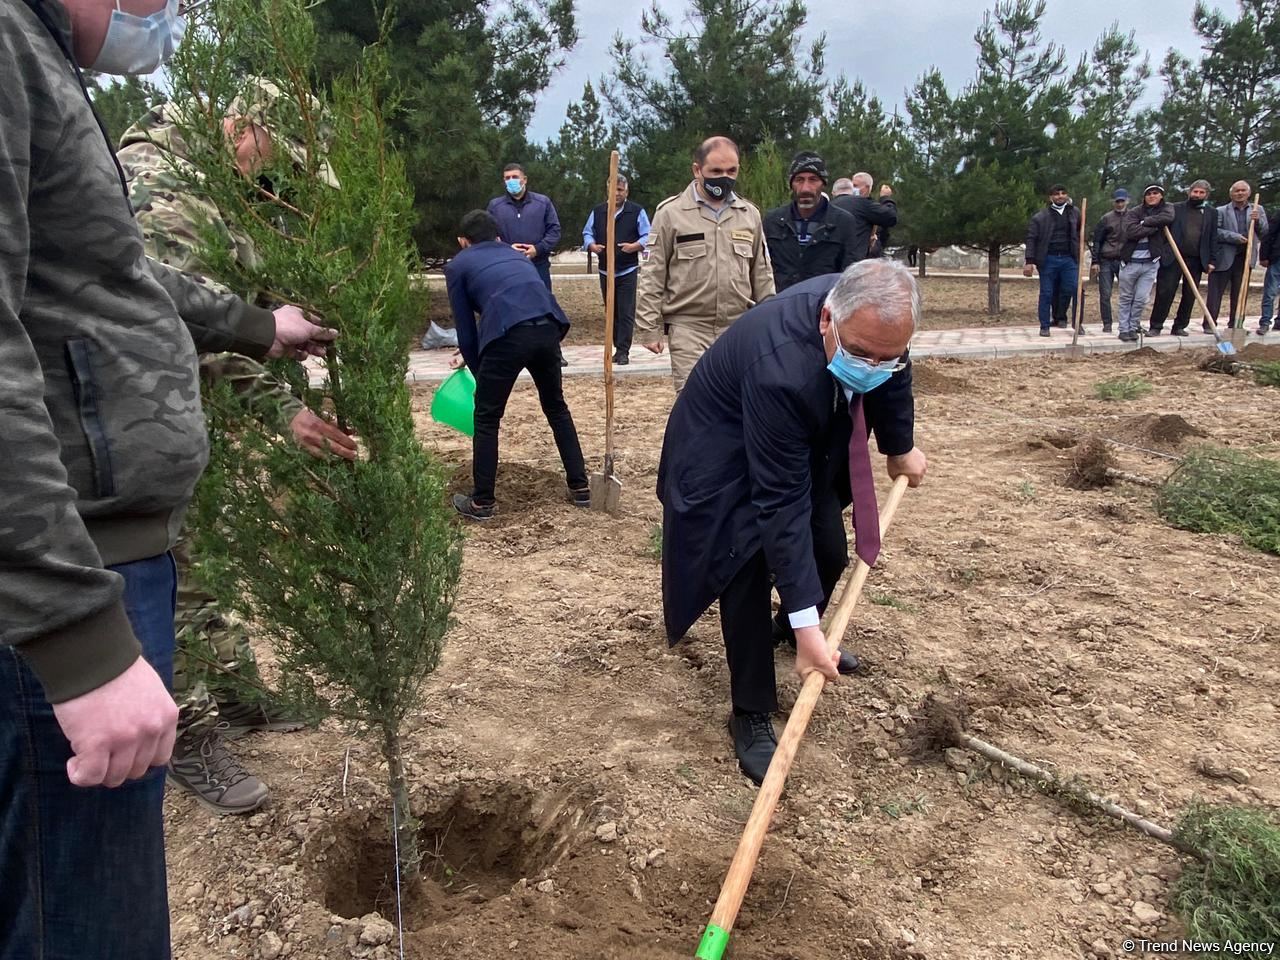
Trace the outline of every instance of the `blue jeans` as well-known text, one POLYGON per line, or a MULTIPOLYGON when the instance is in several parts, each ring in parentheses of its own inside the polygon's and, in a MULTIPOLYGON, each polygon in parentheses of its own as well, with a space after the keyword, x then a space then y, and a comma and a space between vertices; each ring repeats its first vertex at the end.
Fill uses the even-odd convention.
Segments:
MULTIPOLYGON (((74 787, 65 770, 71 751, 39 682, 12 646, 0 647, 0 960, 169 960, 170 951, 162 811, 165 772, 162 767, 114 789, 74 787)), ((166 554, 109 568, 124 577, 126 612, 146 658, 168 685, 172 677, 176 576, 172 557, 166 554)))
POLYGON ((1108 328, 1112 326, 1113 320, 1111 299, 1113 287, 1118 279, 1121 267, 1121 260, 1102 258, 1098 262, 1099 266, 1098 285, 1099 310, 1101 320, 1104 326, 1108 328))
POLYGON ((1038 317, 1041 329, 1048 329, 1051 324, 1053 303, 1059 297, 1069 298, 1074 295, 1078 277, 1078 267, 1075 260, 1068 255, 1049 254, 1039 266, 1040 286, 1039 290, 1038 317))
POLYGON ((1261 306, 1261 312, 1260 327, 1269 327, 1274 321, 1274 305, 1277 294, 1280 289, 1280 259, 1271 262, 1265 273, 1261 306))

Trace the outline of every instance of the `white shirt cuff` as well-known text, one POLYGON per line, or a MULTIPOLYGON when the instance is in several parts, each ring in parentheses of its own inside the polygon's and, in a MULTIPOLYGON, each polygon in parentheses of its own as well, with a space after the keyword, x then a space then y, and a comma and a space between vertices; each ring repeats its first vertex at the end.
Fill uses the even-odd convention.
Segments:
POLYGON ((810 607, 797 611, 789 613, 788 617, 790 625, 793 629, 798 629, 808 627, 818 626, 820 622, 818 611, 816 606, 810 606, 810 607))

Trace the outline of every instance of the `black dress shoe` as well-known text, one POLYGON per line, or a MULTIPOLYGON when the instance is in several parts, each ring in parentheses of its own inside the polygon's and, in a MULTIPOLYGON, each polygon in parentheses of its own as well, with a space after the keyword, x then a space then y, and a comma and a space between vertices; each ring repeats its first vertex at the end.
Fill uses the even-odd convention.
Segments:
POLYGON ((742 772, 758 786, 762 783, 777 747, 777 737, 768 713, 749 713, 740 715, 734 712, 729 718, 729 730, 734 742, 734 749, 742 772))
POLYGON ((1181 337, 1189 336, 1189 331, 1185 328, 1173 328, 1170 332, 1171 335, 1181 337))
POLYGON ((629 354, 615 353, 612 358, 612 365, 625 365, 629 364, 629 354))
POLYGON ((1150 328, 1146 335, 1154 337, 1162 335, 1162 328, 1150 328))
MULTIPOLYGON (((773 641, 775 647, 786 645, 794 656, 796 649, 796 642, 794 633, 775 618, 773 622, 773 641)), ((842 675, 853 675, 862 671, 862 664, 859 658, 853 654, 841 649, 837 666, 838 673, 842 675)))

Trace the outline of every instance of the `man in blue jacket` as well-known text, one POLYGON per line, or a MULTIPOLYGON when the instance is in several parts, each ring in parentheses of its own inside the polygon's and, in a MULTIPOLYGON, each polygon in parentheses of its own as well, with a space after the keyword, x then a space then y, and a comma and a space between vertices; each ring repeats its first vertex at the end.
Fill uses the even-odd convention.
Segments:
POLYGON ((461 515, 478 522, 492 518, 496 510, 495 491, 500 423, 512 389, 521 371, 528 370, 538 392, 541 405, 551 429, 566 473, 569 500, 577 507, 589 507, 590 499, 586 469, 574 422, 563 396, 558 344, 570 326, 568 319, 528 258, 498 238, 499 226, 487 211, 473 210, 462 219, 458 241, 462 251, 444 268, 448 293, 458 335, 460 355, 453 366, 465 363, 476 378, 473 448, 473 493, 454 495, 453 504, 461 515))
POLYGON ((857 262, 844 271, 801 282, 747 312, 704 354, 675 403, 666 430, 656 489, 663 506, 663 595, 668 642, 679 641, 717 598, 731 679, 733 711, 729 724, 741 770, 757 784, 762 781, 777 744, 769 714, 777 709, 773 647, 784 639, 796 646, 796 671, 802 676, 815 669, 830 678, 856 670, 858 660, 845 652, 829 658, 818 619, 849 560, 841 510, 852 503, 858 556, 873 564, 879 549, 879 529, 867 431, 874 430, 890 476, 907 475, 913 487, 922 481, 928 464, 913 440, 914 411, 908 345, 919 316, 919 293, 910 271, 895 261, 875 259, 857 262), (771 618, 771 577, 782 600, 777 618, 771 618))

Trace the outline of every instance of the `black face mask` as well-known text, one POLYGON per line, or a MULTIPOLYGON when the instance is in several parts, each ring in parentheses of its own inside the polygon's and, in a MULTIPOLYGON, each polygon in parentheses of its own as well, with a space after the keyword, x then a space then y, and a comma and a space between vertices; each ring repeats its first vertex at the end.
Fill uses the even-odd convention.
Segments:
POLYGON ((736 185, 736 178, 725 176, 710 178, 703 177, 702 185, 707 197, 713 200, 722 200, 727 198, 733 191, 736 185))

